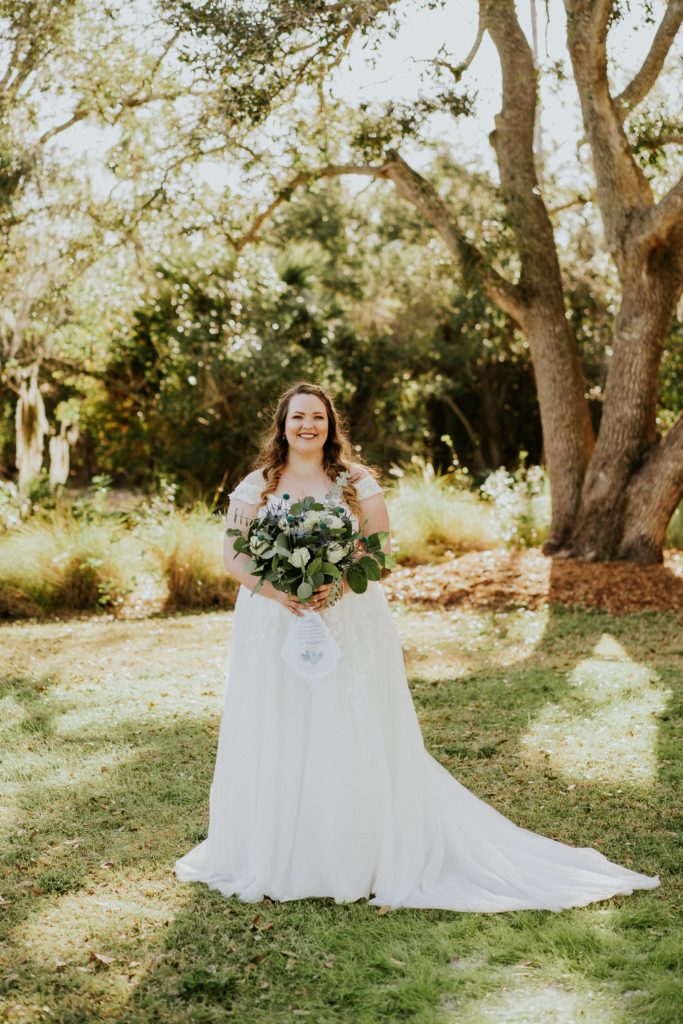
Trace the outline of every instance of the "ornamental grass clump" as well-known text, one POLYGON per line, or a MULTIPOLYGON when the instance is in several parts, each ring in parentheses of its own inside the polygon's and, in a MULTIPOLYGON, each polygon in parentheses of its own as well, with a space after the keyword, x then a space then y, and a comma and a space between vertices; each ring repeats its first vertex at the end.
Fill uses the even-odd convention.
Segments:
POLYGON ((167 588, 165 607, 169 610, 191 610, 215 607, 230 608, 234 606, 239 584, 225 573, 222 554, 223 529, 204 504, 199 504, 187 511, 177 509, 171 512, 147 531, 151 552, 167 588))
POLYGON ((55 520, 31 520, 0 537, 0 616, 7 618, 38 616, 57 611, 102 610, 119 611, 135 587, 135 571, 138 555, 133 539, 122 530, 113 529, 111 524, 83 523, 66 515, 55 520))

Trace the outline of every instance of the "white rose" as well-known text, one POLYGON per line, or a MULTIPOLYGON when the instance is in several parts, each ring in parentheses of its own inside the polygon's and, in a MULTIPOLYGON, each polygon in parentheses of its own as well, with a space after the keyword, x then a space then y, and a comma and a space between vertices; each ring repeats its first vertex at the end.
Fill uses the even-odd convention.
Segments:
POLYGON ((328 514, 326 518, 327 525, 332 529, 339 528, 343 526, 342 520, 337 516, 332 514, 328 514))
POLYGON ((293 551, 289 558, 289 563, 298 568, 303 568, 309 561, 311 557, 309 551, 305 548, 298 548, 293 551))
POLYGON ((311 530, 320 523, 321 516, 319 512, 313 511, 306 514, 303 520, 302 524, 305 529, 311 530))
POLYGON ((333 543, 328 546, 326 558, 330 563, 335 563, 341 560, 344 556, 346 552, 344 547, 341 544, 333 543))

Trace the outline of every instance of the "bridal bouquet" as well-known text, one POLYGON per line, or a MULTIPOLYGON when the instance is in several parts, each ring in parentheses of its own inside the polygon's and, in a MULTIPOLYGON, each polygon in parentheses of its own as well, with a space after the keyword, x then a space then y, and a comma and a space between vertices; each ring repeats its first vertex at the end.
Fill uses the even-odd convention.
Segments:
MULTIPOLYGON (((287 507, 288 494, 278 503, 264 507, 251 522, 245 535, 237 528, 227 529, 227 534, 235 536, 234 551, 248 555, 247 571, 260 578, 252 593, 257 593, 265 581, 270 581, 275 589, 296 596, 306 605, 316 588, 331 581, 333 585, 324 607, 335 603, 341 596, 345 576, 353 592, 366 592, 369 580, 379 581, 383 568, 394 568, 396 563, 392 556, 380 550, 388 535, 384 530, 364 537, 361 529, 355 529, 351 516, 340 503, 342 491, 349 474, 345 472, 338 476, 322 501, 309 496, 287 507)), ((340 650, 330 630, 320 615, 309 609, 305 616, 292 617, 280 655, 298 674, 309 680, 318 680, 332 671, 340 657, 340 650)))
POLYGON ((384 530, 364 537, 361 529, 356 530, 348 511, 340 505, 341 493, 348 479, 348 472, 339 475, 321 502, 308 496, 288 507, 285 502, 290 496, 284 493, 282 502, 264 508, 251 523, 245 537, 238 528, 227 529, 227 534, 235 536, 234 550, 248 555, 250 560, 245 569, 260 579, 252 593, 257 593, 265 581, 270 581, 275 589, 297 596, 304 603, 310 600, 316 588, 327 583, 333 584, 326 606, 335 602, 341 594, 344 575, 355 594, 365 592, 369 580, 380 581, 382 568, 394 568, 396 563, 392 556, 380 550, 388 535, 384 530))

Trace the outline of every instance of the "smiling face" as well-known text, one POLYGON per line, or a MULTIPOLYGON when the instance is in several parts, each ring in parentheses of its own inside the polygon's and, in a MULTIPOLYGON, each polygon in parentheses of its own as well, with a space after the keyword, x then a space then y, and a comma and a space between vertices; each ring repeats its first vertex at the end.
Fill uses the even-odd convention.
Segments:
POLYGON ((287 442, 292 450, 304 455, 321 454, 328 435, 329 426, 327 409, 323 401, 315 395, 304 393, 295 393, 289 402, 284 428, 287 442))

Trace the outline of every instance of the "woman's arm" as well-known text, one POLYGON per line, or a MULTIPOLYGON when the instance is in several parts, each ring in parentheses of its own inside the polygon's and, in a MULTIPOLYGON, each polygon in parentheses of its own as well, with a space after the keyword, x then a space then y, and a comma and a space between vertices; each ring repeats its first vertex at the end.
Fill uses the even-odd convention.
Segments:
MULTIPOLYGON (((250 560, 249 556, 243 552, 235 552, 233 545, 236 537, 226 534, 224 538, 223 555, 224 566, 227 571, 252 592, 262 577, 250 573, 246 568, 250 560)), ((251 522, 256 515, 259 507, 234 498, 230 504, 228 515, 228 528, 238 528, 245 536, 251 522)), ((293 597, 275 589, 270 581, 264 581, 258 593, 281 604, 294 614, 302 615, 301 606, 298 597, 293 597)))

